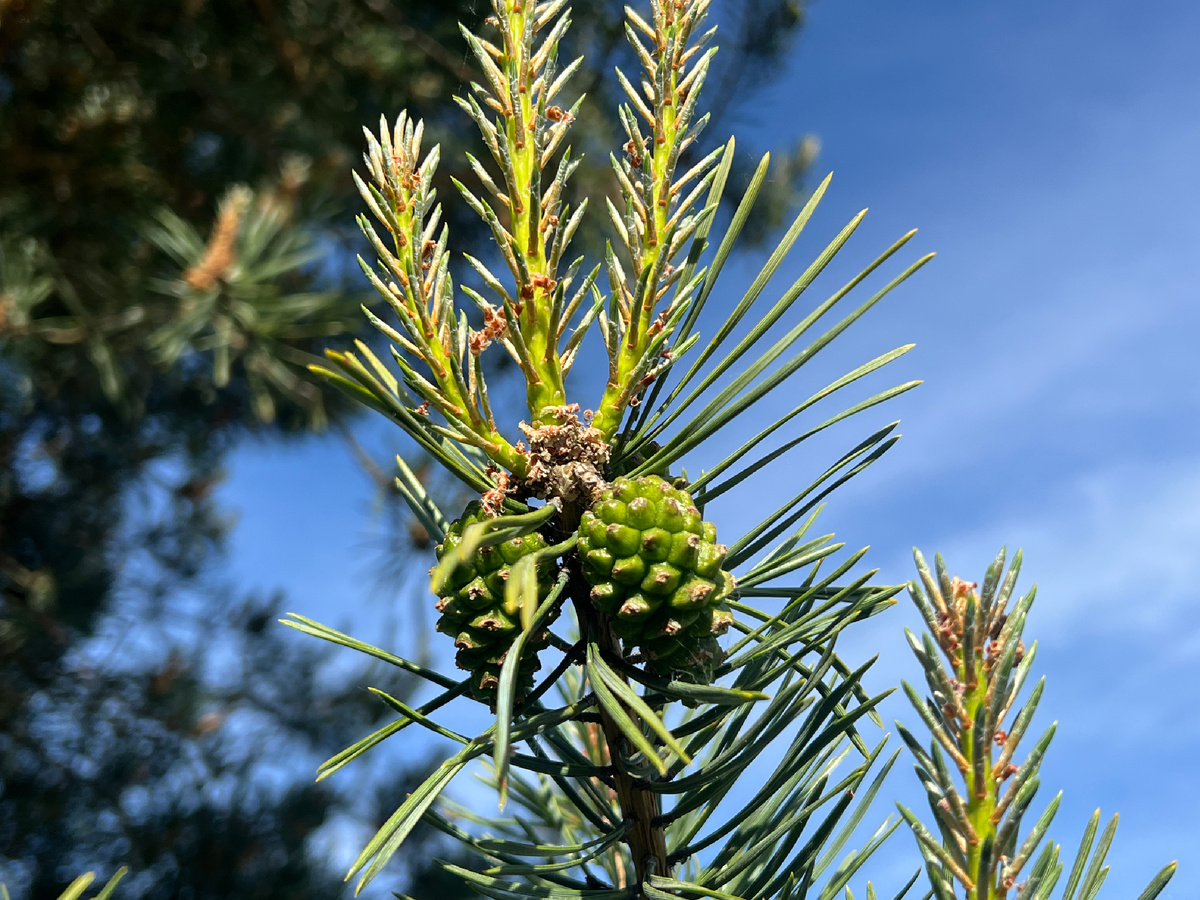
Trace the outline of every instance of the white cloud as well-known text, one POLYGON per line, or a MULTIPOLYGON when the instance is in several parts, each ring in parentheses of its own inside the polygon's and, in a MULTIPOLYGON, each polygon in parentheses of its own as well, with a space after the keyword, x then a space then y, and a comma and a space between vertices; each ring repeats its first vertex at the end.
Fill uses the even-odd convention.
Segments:
POLYGON ((953 537, 941 549, 948 561, 980 566, 1002 545, 1023 548, 1025 557, 1023 584, 1039 583, 1038 632, 1104 633, 1116 631, 1169 632, 1176 654, 1200 655, 1200 632, 1188 635, 1182 611, 1200 609, 1200 457, 1172 464, 1125 464, 1083 474, 1074 481, 1027 510, 953 537))

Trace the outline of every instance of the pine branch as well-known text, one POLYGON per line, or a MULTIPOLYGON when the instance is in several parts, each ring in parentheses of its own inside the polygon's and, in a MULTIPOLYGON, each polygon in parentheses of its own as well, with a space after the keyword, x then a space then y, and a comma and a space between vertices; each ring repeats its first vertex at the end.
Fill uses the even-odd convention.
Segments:
MULTIPOLYGON (((976 900, 1004 900, 1015 887, 1020 898, 1049 898, 1064 865, 1058 861, 1059 846, 1046 839, 1062 794, 1056 795, 1021 839, 1020 831, 1039 787, 1038 771, 1055 731, 1054 723, 1041 735, 1021 764, 1012 761, 1042 696, 1044 678, 1037 682, 1007 730, 1003 726, 1017 702, 1037 646, 1026 647, 1021 637, 1036 593, 1036 586, 1011 603, 1022 561, 1019 550, 1006 573, 1006 551, 1002 549, 985 574, 983 587, 950 576, 940 555, 932 571, 919 551, 913 551, 919 580, 909 583, 908 591, 930 631, 919 640, 908 632, 909 642, 923 669, 932 696, 924 699, 907 683, 903 686, 917 713, 935 738, 927 752, 899 722, 900 733, 917 760, 917 773, 928 794, 931 811, 943 838, 939 839, 908 810, 900 808, 918 841, 935 894, 951 900, 955 881, 976 900), (943 749, 957 765, 957 776, 944 764, 943 749)), ((1099 888, 1101 866, 1116 827, 1115 815, 1094 854, 1091 845, 1100 815, 1096 810, 1076 857, 1061 900, 1073 900, 1085 865, 1089 873, 1082 879, 1089 898, 1099 888)), ((1157 875, 1143 895, 1157 896, 1174 872, 1174 862, 1157 875)))
POLYGON ((401 462, 397 488, 419 523, 441 539, 431 577, 440 630, 453 639, 462 681, 308 621, 294 618, 292 627, 403 667, 440 691, 421 706, 377 693, 400 717, 345 749, 322 767, 324 778, 413 723, 454 742, 458 750, 399 807, 354 863, 360 888, 376 876, 420 820, 433 825, 484 859, 483 871, 446 867, 475 890, 493 897, 806 897, 833 900, 900 823, 891 815, 856 849, 848 849, 894 761, 865 729, 883 724, 862 679, 872 663, 854 667, 837 657, 836 642, 845 627, 888 609, 899 587, 873 584, 875 571, 854 572, 864 554, 807 534, 824 496, 877 461, 896 442, 895 423, 878 428, 745 534, 725 545, 702 511, 810 437, 916 386, 912 381, 878 392, 790 436, 782 433, 802 412, 904 355, 906 345, 855 368, 767 427, 690 486, 671 469, 754 407, 930 259, 923 256, 802 345, 801 337, 912 239, 907 234, 764 350, 761 342, 788 316, 858 228, 861 214, 844 227, 786 291, 763 307, 761 299, 825 194, 829 180, 814 194, 717 332, 704 341, 694 328, 766 179, 765 160, 710 259, 707 240, 729 175, 734 142, 682 168, 679 162, 707 123, 697 104, 713 54, 704 22, 711 0, 652 0, 648 19, 629 9, 626 34, 642 69, 637 80, 618 73, 626 95, 620 114, 628 142, 612 162, 616 192, 606 205, 615 238, 598 266, 568 256, 584 212, 563 199, 579 159, 566 142, 581 101, 558 105, 579 61, 560 67, 557 53, 571 21, 565 1, 494 0, 487 36, 463 30, 479 75, 459 104, 477 125, 487 154, 467 159, 480 191, 455 182, 459 195, 492 233, 493 253, 465 256, 481 285, 456 287, 450 279, 448 238, 430 185, 439 151, 421 157, 422 126, 406 117, 368 137, 367 178, 357 181, 372 221, 359 219, 378 261, 363 271, 395 316, 369 319, 392 345, 390 361, 362 342, 317 370, 335 385, 398 422, 430 457, 482 496, 450 521, 401 462), (524 381, 529 420, 499 423, 488 397, 482 355, 493 342, 505 348, 524 381), (608 352, 608 379, 594 418, 569 401, 564 380, 594 323, 608 352), (453 807, 441 794, 467 764, 488 759, 504 818, 453 807), (452 725, 452 706, 467 698, 490 705, 496 722, 475 737, 452 725), (731 818, 726 801, 749 779, 752 801, 731 818), (564 604, 574 613, 577 635, 557 626, 564 604), (776 742, 787 749, 773 768, 760 762, 776 742), (696 359, 667 387, 674 366, 695 348, 696 359), (471 320, 457 305, 458 289, 473 307, 471 320), (543 652, 558 656, 539 681, 543 652), (783 444, 751 453, 778 434, 783 444))

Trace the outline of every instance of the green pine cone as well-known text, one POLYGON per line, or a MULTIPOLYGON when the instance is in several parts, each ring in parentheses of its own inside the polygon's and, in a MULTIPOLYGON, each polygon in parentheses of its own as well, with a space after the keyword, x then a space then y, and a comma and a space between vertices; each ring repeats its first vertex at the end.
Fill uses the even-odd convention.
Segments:
MULTIPOLYGON (((526 555, 546 548, 546 541, 535 532, 491 546, 480 548, 472 558, 459 564, 443 586, 436 607, 441 614, 435 629, 454 638, 457 649, 456 664, 471 674, 471 695, 481 701, 495 705, 501 667, 507 653, 521 632, 520 610, 505 603, 505 586, 513 564, 526 555)), ((548 627, 559 614, 555 608, 541 630, 526 641, 518 667, 515 698, 518 702, 528 694, 540 665, 538 654, 548 643, 548 627)), ((465 528, 486 518, 480 503, 471 502, 461 517, 450 525, 443 543, 436 550, 438 561, 460 544, 465 528)), ((555 583, 555 566, 548 561, 538 565, 538 603, 545 601, 555 583)))
POLYGON ((690 495, 656 475, 618 479, 609 486, 593 509, 583 514, 577 547, 595 606, 611 620, 614 631, 629 646, 638 646, 658 672, 707 684, 724 656, 715 637, 726 631, 733 617, 723 603, 734 587, 732 575, 721 569, 728 549, 717 542, 715 525, 703 520, 690 495))

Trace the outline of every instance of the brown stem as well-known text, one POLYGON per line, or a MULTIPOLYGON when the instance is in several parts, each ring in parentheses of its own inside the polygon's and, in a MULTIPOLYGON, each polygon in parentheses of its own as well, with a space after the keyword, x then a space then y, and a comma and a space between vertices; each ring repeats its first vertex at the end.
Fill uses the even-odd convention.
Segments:
MULTIPOLYGON (((638 779, 623 769, 621 748, 627 744, 618 726, 601 707, 599 713, 608 753, 614 774, 614 785, 623 820, 627 826, 625 841, 630 848, 639 887, 651 873, 667 877, 670 869, 658 795, 639 786, 638 779)), ((581 575, 577 560, 571 563, 570 595, 575 606, 585 641, 594 640, 603 656, 621 658, 619 643, 608 622, 602 618, 591 604, 588 585, 581 575)))

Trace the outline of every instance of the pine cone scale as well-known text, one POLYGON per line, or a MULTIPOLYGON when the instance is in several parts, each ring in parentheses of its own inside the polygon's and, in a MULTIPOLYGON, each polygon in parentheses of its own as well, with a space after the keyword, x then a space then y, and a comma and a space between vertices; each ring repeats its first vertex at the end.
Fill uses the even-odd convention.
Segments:
MULTIPOLYGON (((526 556, 546 549, 546 541, 535 532, 481 548, 468 559, 459 561, 434 607, 441 615, 436 625, 437 630, 453 638, 457 652, 455 665, 471 674, 471 696, 494 706, 499 685, 500 668, 521 631, 519 610, 507 601, 505 587, 513 565, 526 556)), ((548 645, 548 633, 544 630, 527 638, 517 669, 516 700, 522 699, 532 689, 534 673, 541 668, 537 654, 548 645)), ((486 519, 481 503, 473 502, 449 528, 443 543, 436 549, 439 562, 458 548, 465 528, 486 519)), ((542 561, 538 567, 538 603, 545 601, 554 585, 557 566, 542 561)), ((545 625, 551 624, 560 610, 554 609, 545 625)))
POLYGON ((688 493, 653 475, 638 478, 617 478, 591 510, 583 514, 579 535, 579 553, 584 562, 583 573, 592 586, 590 597, 598 610, 609 618, 614 632, 630 647, 638 647, 657 672, 706 683, 723 656, 715 637, 724 632, 732 618, 722 604, 733 588, 732 576, 721 569, 728 552, 725 545, 716 543, 716 527, 703 519, 688 493))

